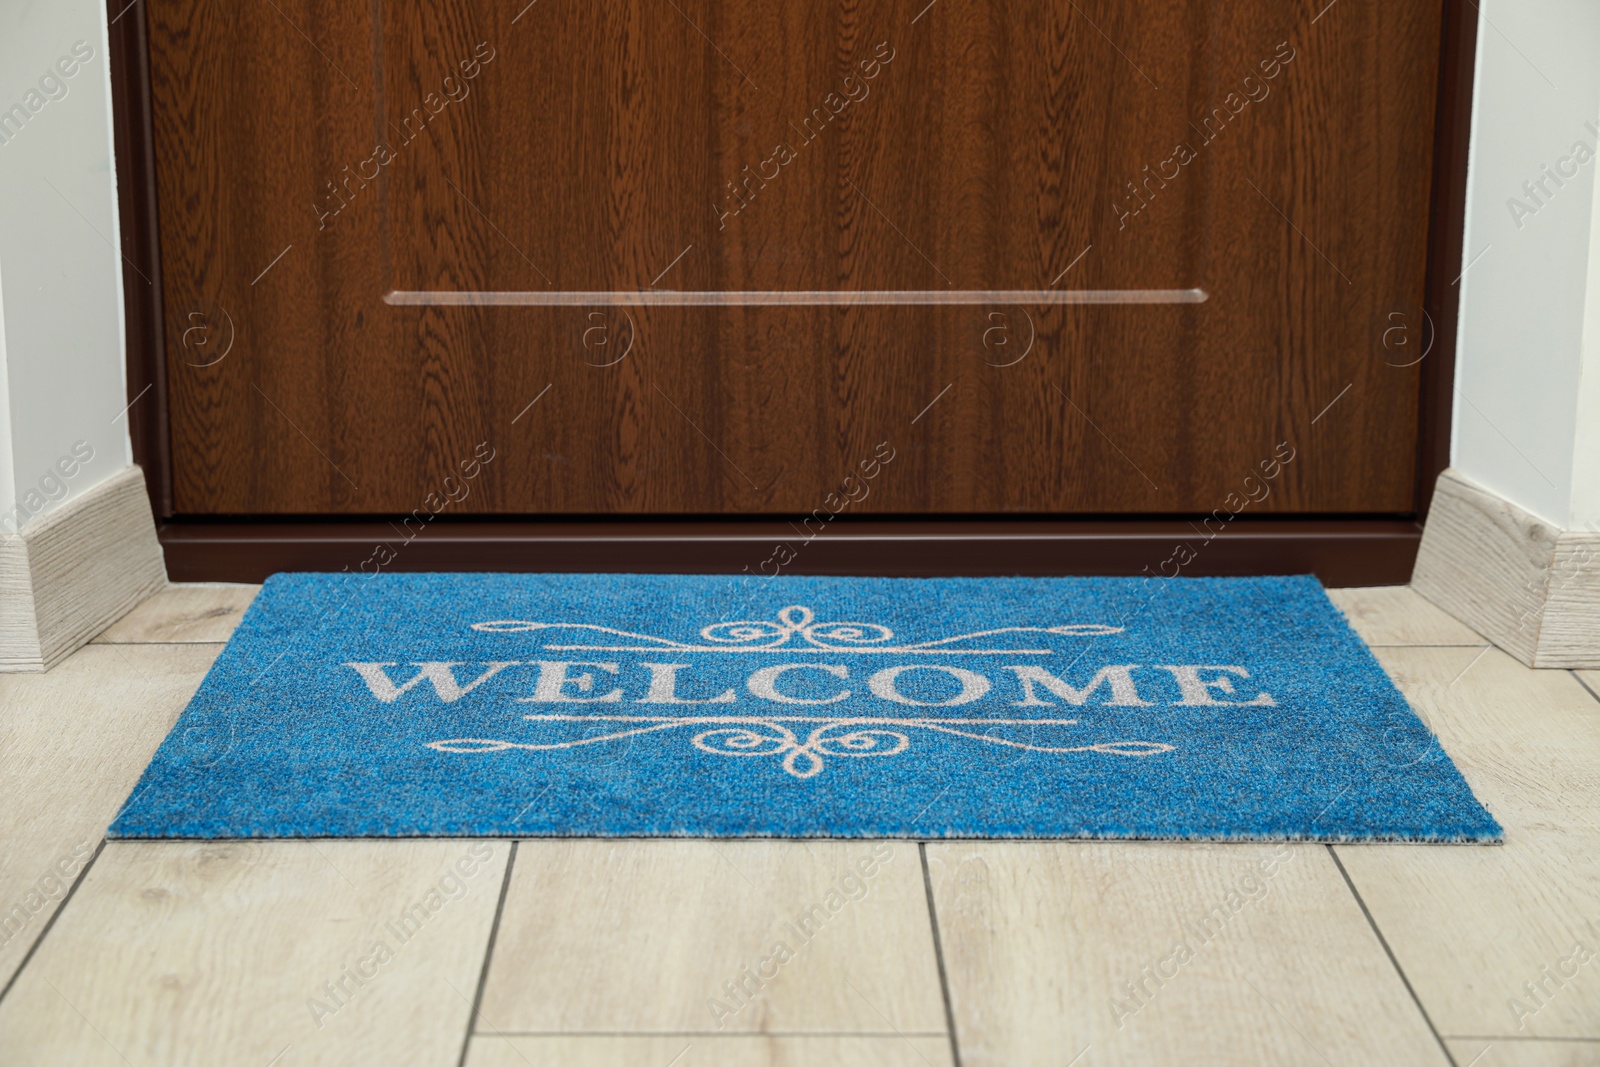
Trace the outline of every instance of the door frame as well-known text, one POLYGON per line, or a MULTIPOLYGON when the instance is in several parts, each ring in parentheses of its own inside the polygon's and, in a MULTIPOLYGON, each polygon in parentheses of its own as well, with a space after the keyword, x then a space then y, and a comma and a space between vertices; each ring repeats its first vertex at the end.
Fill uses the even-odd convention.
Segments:
MULTIPOLYGON (((440 519, 381 567, 392 570, 506 570, 761 573, 775 545, 789 545, 794 558, 779 569, 795 574, 1028 575, 1172 573, 1203 575, 1313 573, 1330 585, 1404 584, 1408 582, 1437 477, 1448 466, 1475 52, 1479 15, 1473 0, 1443 0, 1424 309, 1432 344, 1421 366, 1414 508, 1403 515, 1238 518, 1213 546, 1198 525, 1204 516, 1018 518, 1010 516, 847 518, 812 542, 793 523, 765 518, 440 519)), ((386 518, 190 518, 174 512, 147 25, 143 5, 107 0, 126 330, 128 416, 134 462, 142 466, 169 575, 176 581, 258 581, 279 570, 360 571, 377 545, 405 540, 386 518)))

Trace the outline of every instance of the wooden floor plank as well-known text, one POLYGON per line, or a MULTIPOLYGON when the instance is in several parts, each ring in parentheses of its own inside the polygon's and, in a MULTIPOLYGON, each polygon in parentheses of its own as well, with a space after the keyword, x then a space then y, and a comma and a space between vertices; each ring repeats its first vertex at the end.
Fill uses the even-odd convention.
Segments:
MULTIPOLYGON (((1458 765, 1480 799, 1508 830, 1551 824, 1570 829, 1600 829, 1600 776, 1596 776, 1596 753, 1600 753, 1600 703, 1568 671, 1528 669, 1497 648, 1387 649, 1376 649, 1376 657, 1458 765)), ((1412 757, 1400 750, 1394 758, 1400 767, 1412 757)))
POLYGON ((259 585, 242 584, 196 583, 170 585, 149 597, 93 640, 97 643, 189 643, 226 642, 260 589, 259 585))
POLYGON ((1600 1041, 1568 1041, 1459 1038, 1446 1041, 1459 1067, 1594 1067, 1600 1063, 1600 1041))
MULTIPOLYGON (((844 1064, 942 1067, 952 1061, 917 847, 901 841, 873 865, 873 842, 539 841, 521 844, 469 1064, 636 1064, 844 1064), (810 937, 791 926, 816 905, 810 937)), ((1166 1063, 1443 1063, 1443 1054, 1325 848, 1298 844, 1264 871, 1279 846, 959 842, 927 849, 964 1065, 1166 1063)), ((0 1006, 0 1061, 24 1063, 217 1063, 456 1062, 499 894, 506 844, 407 941, 364 982, 348 976, 409 902, 422 902, 472 841, 111 843, 0 1006)), ((1404 588, 1330 591, 1508 832, 1505 847, 1339 846, 1338 857, 1459 1067, 1547 1067, 1600 1062, 1600 703, 1569 672, 1527 670, 1404 588), (1580 963, 1578 941, 1597 954, 1580 963)), ((257 587, 174 586, 142 606, 50 674, 0 677, 0 908, 24 907, 10 939, 0 911, 0 984, 18 965, 217 651, 217 645, 150 644, 225 640, 257 587)), ((225 745, 226 724, 215 724, 196 744, 225 745)), ((1599 692, 1600 672, 1577 672, 1599 692)), ((1396 751, 1396 773, 1416 754, 1396 751)))
POLYGON ((299 1065, 361 1063, 453 1066, 460 1055, 510 847, 501 841, 110 842, 0 1008, 0 1043, 7 1064, 37 1065, 299 1065))
POLYGON ((1417 848, 1402 846, 1339 846, 1338 854, 1440 1033, 1600 1039, 1600 773, 1600 704, 1566 671, 1530 670, 1498 650, 1442 649, 1383 649, 1378 654, 1386 669, 1433 728, 1478 795, 1505 827, 1506 843, 1498 848, 1417 848), (1579 942, 1596 955, 1586 964, 1571 962, 1579 942))
POLYGON ((1371 646, 1486 645, 1488 641, 1407 586, 1327 589, 1328 596, 1344 613, 1357 633, 1371 646))
POLYGON ((792 1067, 951 1067, 951 1049, 945 1037, 883 1035, 857 1036, 684 1035, 680 1036, 496 1036, 491 1034, 474 1036, 466 1067, 657 1067, 792 1067))
POLYGON ((483 1001, 481 1032, 738 1032, 933 1033, 944 1031, 945 1021, 918 849, 907 842, 633 841, 551 840, 523 842, 506 902, 483 1001))
MULTIPOLYGON (((0 675, 0 896, 0 989, 4 988, 54 912, 148 762, 216 657, 219 646, 90 647, 79 650, 48 673, 0 675)), ((197 736, 196 744, 215 744, 217 736, 197 736)))
POLYGON ((1444 1064, 1446 1058, 1324 846, 1304 844, 1024 843, 971 842, 928 845, 928 856, 959 1049, 965 1067, 1197 1064, 1444 1064))
POLYGON ((1338 854, 1434 1023, 1445 1034, 1600 1038, 1600 833, 1512 828, 1502 849, 1412 848, 1401 846, 1339 847, 1338 854), (1586 964, 1573 957, 1580 944, 1595 954, 1586 964))

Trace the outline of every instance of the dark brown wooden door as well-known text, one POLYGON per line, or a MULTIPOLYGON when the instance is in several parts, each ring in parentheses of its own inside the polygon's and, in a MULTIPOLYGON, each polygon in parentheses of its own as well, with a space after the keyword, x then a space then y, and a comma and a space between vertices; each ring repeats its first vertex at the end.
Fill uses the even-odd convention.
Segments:
POLYGON ((1383 348, 1384 329, 1422 303, 1441 8, 1437 0, 574 0, 329 3, 317 0, 149 0, 149 21, 175 510, 184 515, 409 513, 488 447, 494 453, 455 510, 483 514, 765 514, 811 512, 856 484, 858 513, 1209 513, 1287 442, 1296 457, 1258 512, 1406 512, 1413 508, 1419 371, 1383 348))

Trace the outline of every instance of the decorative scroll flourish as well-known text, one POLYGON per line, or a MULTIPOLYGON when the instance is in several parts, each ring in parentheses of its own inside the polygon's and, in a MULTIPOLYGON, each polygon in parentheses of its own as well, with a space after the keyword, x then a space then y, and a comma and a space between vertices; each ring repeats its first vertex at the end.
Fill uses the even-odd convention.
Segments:
POLYGON ((527 715, 526 720, 541 723, 617 724, 611 732, 559 742, 531 743, 479 738, 460 738, 429 742, 428 747, 443 752, 471 754, 510 750, 563 751, 655 732, 691 727, 698 728, 689 742, 700 751, 721 756, 780 758, 784 772, 798 779, 811 779, 823 770, 826 757, 888 757, 902 754, 911 747, 911 732, 919 730, 948 734, 980 742, 1048 754, 1094 753, 1142 758, 1175 750, 1171 744, 1141 741, 1121 741, 1063 747, 1039 745, 971 730, 975 727, 1066 727, 1076 725, 1076 719, 961 719, 782 716, 728 717, 673 717, 610 715, 527 715), (801 729, 784 724, 814 724, 801 740, 801 729))
POLYGON ((794 652, 813 654, 819 652, 970 655, 977 654, 1051 654, 1052 648, 988 648, 954 647, 983 638, 1009 633, 1039 633, 1074 636, 1098 636, 1123 632, 1121 627, 1093 624, 1068 624, 1048 627, 1007 626, 914 643, 894 643, 894 632, 882 624, 855 621, 819 622, 809 607, 794 604, 778 611, 775 621, 749 620, 714 623, 700 630, 701 645, 587 623, 496 620, 471 624, 474 630, 490 633, 508 633, 564 629, 588 630, 649 644, 546 644, 548 650, 611 652, 634 651, 670 651, 739 653, 794 652))

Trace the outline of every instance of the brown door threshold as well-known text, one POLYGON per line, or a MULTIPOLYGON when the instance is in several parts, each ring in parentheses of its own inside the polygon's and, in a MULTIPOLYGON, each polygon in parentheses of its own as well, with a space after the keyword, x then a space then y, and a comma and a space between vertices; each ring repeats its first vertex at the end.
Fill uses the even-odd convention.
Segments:
POLYGON ((159 529, 170 578, 175 581, 256 582, 277 571, 471 571, 806 574, 914 576, 1210 575, 1315 574, 1328 586, 1405 584, 1409 579, 1422 528, 1412 520, 1237 519, 1213 535, 1196 520, 1071 521, 868 521, 833 524, 810 539, 798 521, 442 522, 411 531, 391 522, 172 522, 159 529))

